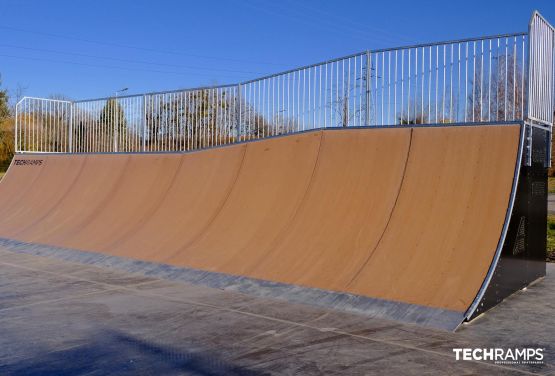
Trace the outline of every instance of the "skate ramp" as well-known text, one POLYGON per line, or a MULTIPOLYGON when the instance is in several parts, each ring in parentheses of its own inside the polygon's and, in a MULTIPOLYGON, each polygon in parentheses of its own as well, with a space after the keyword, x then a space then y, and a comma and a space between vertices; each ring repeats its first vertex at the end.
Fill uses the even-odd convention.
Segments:
POLYGON ((17 155, 0 186, 0 236, 5 239, 151 262, 246 279, 316 290, 382 304, 392 303, 394 318, 403 317, 403 312, 421 308, 454 314, 458 321, 475 300, 493 262, 508 214, 514 178, 518 165, 521 125, 365 128, 320 130, 182 154, 145 154, 17 155))

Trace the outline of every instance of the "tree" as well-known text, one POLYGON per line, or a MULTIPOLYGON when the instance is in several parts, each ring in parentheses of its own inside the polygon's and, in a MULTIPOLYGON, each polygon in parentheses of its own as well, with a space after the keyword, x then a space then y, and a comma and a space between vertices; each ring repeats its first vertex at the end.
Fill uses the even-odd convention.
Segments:
POLYGON ((420 124, 424 124, 428 123, 428 119, 426 114, 416 113, 418 114, 411 114, 410 119, 409 117, 405 115, 401 116, 401 115, 398 116, 398 120, 399 124, 404 125, 420 124))
POLYGON ((11 114, 8 101, 9 97, 6 89, 0 90, 0 171, 4 171, 8 166, 14 154, 14 121, 11 114))
POLYGON ((254 127, 258 122, 249 120, 248 114, 243 108, 242 115, 242 121, 243 125, 240 130, 236 128, 237 117, 237 99, 232 95, 224 91, 217 91, 213 89, 194 90, 173 95, 152 95, 146 99, 146 139, 147 149, 162 150, 188 150, 229 143, 251 132, 254 134, 261 131, 254 127))
MULTIPOLYGON (((0 120, 4 119, 10 116, 10 110, 8 100, 9 100, 8 93, 6 89, 2 89, 4 90, 0 90, 0 120)), ((1 84, 1 79, 0 81, 0 86, 1 84)))
POLYGON ((523 76, 521 63, 513 53, 508 53, 506 56, 502 55, 495 58, 491 67, 491 71, 486 67, 482 67, 480 60, 477 61, 476 70, 473 75, 473 81, 470 86, 470 92, 467 99, 469 104, 467 113, 469 121, 502 121, 507 120, 522 119, 524 114, 522 112, 525 107, 525 99, 523 93, 524 86, 526 85, 526 77, 523 76))
POLYGON ((101 132, 101 147, 102 151, 117 151, 122 150, 126 147, 127 133, 127 125, 124 111, 119 102, 114 97, 107 100, 105 105, 100 112, 99 121, 101 132))
POLYGON ((14 119, 11 117, 5 117, 2 119, 0 119, 0 171, 5 171, 9 165, 12 158, 15 152, 14 147, 14 119))

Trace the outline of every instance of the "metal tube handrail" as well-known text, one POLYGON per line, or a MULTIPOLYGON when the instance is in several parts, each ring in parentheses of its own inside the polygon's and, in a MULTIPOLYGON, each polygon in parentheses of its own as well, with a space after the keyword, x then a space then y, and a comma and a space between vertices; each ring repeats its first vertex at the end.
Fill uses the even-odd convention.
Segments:
MULTIPOLYGON (((266 79, 272 78, 291 73, 301 70, 308 69, 322 65, 328 64, 358 56, 368 53, 378 53, 411 49, 426 47, 432 47, 450 44, 463 43, 485 40, 504 38, 510 37, 527 36, 529 32, 518 32, 514 33, 508 33, 478 37, 466 38, 449 40, 427 43, 408 45, 397 47, 377 49, 373 49, 355 53, 336 58, 330 59, 316 63, 294 68, 249 80, 243 81, 236 83, 221 85, 211 85, 189 88, 174 89, 167 91, 157 91, 117 96, 120 98, 134 97, 144 95, 151 95, 191 91, 203 90, 220 88, 224 88, 247 84, 266 79)), ((114 98, 114 96, 103 97, 75 100, 71 102, 77 103, 89 101, 104 100, 114 98)))

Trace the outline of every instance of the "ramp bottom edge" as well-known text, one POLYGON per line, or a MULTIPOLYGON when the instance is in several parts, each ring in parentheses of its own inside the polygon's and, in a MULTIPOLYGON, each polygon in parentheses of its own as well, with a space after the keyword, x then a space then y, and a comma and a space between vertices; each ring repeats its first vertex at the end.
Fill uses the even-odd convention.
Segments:
POLYGON ((274 298, 300 304, 306 304, 331 309, 354 313, 369 317, 392 320, 443 330, 454 331, 464 320, 464 312, 455 311, 370 297, 295 285, 190 268, 156 263, 87 251, 59 247, 36 243, 31 243, 5 238, 0 238, 0 246, 9 251, 45 257, 49 257, 71 262, 111 268, 127 272, 140 274, 175 281, 180 281, 225 290, 232 291, 263 298, 274 298))

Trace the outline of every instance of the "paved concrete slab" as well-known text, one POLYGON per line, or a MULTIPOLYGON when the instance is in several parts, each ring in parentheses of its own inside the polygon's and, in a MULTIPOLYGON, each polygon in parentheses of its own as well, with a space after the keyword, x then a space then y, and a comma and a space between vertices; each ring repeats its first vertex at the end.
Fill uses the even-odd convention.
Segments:
POLYGON ((38 256, 13 252, 0 248, 0 375, 145 374, 193 375, 340 374, 355 375, 364 374, 429 375, 444 374, 496 374, 511 375, 534 374, 555 374, 555 266, 549 265, 547 278, 517 294, 455 333, 426 329, 406 324, 265 298, 257 298, 238 293, 38 256), (545 348, 545 363, 541 365, 497 365, 487 362, 456 361, 452 349, 456 347, 525 347, 529 346, 545 348))

